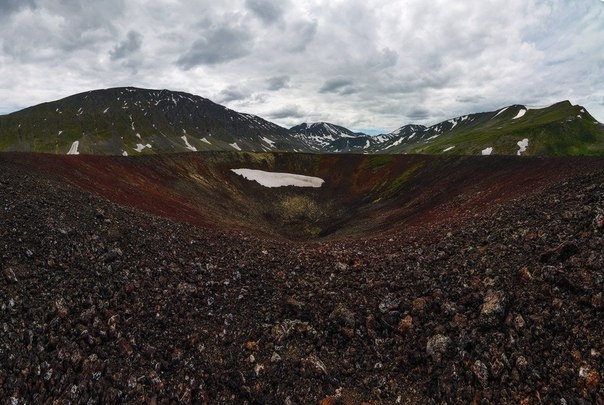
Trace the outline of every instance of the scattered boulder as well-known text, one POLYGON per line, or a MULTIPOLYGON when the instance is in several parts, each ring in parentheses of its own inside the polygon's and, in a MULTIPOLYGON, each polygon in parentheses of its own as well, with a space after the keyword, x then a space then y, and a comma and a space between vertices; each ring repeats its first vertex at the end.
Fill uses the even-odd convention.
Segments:
POLYGON ((487 292, 480 310, 480 314, 479 319, 482 325, 489 326, 495 326, 500 324, 505 314, 506 306, 506 295, 501 291, 488 290, 487 292))
POLYGON ((443 355, 445 354, 452 343, 452 340, 448 337, 442 334, 438 334, 433 336, 427 341, 426 350, 427 354, 432 357, 433 362, 440 362, 443 355))

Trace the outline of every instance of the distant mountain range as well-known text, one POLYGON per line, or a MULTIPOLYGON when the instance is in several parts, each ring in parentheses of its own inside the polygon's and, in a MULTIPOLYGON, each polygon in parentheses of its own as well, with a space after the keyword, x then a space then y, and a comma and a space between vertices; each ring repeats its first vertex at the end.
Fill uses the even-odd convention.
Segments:
POLYGON ((564 101, 542 108, 514 105, 490 112, 474 113, 450 119, 428 127, 421 125, 405 125, 390 133, 374 136, 354 132, 341 126, 323 122, 297 125, 289 129, 284 128, 254 115, 237 112, 204 98, 186 93, 163 90, 152 90, 127 87, 91 91, 31 107, 0 117, 0 151, 30 151, 63 154, 131 155, 196 151, 277 151, 323 153, 384 153, 485 155, 490 154, 558 156, 569 155, 604 155, 604 126, 598 122, 581 106, 564 101))

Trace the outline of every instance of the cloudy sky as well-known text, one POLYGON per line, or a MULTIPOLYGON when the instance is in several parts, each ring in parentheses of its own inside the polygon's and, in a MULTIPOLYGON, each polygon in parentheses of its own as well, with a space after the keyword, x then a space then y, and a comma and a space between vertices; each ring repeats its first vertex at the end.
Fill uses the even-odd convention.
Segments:
POLYGON ((103 0, 0 0, 0 114, 92 89, 125 86, 179 90, 203 96, 241 112, 254 113, 286 127, 302 122, 328 121, 356 130, 390 131, 407 123, 431 124, 466 113, 493 110, 510 104, 547 105, 566 99, 585 106, 599 121, 604 121, 604 1, 598 0, 271 0, 103 0))

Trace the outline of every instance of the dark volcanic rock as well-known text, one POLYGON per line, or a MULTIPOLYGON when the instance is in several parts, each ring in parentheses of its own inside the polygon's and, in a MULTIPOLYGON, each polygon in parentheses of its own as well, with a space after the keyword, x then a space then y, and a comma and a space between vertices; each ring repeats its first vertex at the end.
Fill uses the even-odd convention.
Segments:
POLYGON ((387 235, 368 235, 365 239, 295 242, 261 237, 231 229, 218 230, 186 225, 122 207, 63 183, 26 171, 0 159, 0 395, 4 403, 311 403, 602 403, 604 396, 604 319, 602 312, 604 234, 593 214, 604 210, 604 171, 598 170, 575 175, 572 180, 553 184, 533 196, 516 199, 483 215, 473 213, 427 226, 409 226, 387 235))

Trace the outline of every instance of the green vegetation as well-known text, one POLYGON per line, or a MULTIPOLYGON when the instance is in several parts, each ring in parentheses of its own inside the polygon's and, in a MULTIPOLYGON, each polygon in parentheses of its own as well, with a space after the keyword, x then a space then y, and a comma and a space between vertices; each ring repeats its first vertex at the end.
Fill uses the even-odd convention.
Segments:
MULTIPOLYGON (((199 151, 237 151, 231 144, 236 143, 243 151, 262 152, 267 150, 267 143, 263 138, 268 134, 281 151, 309 151, 308 146, 282 128, 256 117, 244 116, 197 96, 174 92, 125 88, 88 92, 32 107, 8 115, 0 116, 0 151, 30 151, 66 154, 75 140, 80 142, 79 149, 81 153, 120 155, 125 151, 130 155, 187 152, 191 150, 182 138, 185 134, 188 143, 199 151), (138 152, 136 144, 153 145, 138 152)), ((472 114, 456 121, 454 125, 444 122, 429 128, 413 137, 399 140, 396 146, 386 149, 381 145, 374 145, 372 151, 377 154, 365 159, 362 169, 374 173, 388 167, 391 162, 391 154, 445 154, 478 155, 486 148, 493 148, 493 154, 517 155, 519 149, 518 142, 528 138, 528 147, 522 155, 554 156, 577 155, 604 155, 604 126, 600 124, 582 107, 564 101, 546 108, 525 110, 524 106, 516 105, 494 112, 472 114)), ((278 166, 277 162, 272 162, 265 159, 257 163, 269 167, 278 166)))

